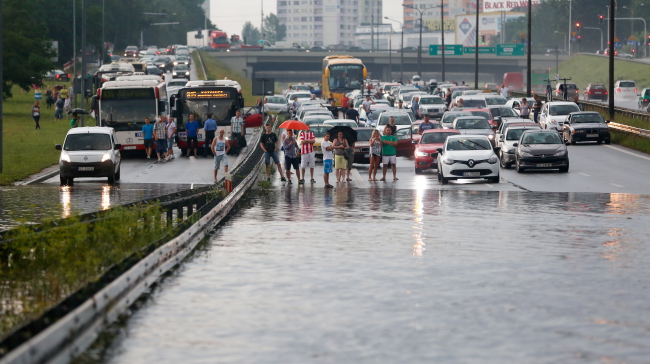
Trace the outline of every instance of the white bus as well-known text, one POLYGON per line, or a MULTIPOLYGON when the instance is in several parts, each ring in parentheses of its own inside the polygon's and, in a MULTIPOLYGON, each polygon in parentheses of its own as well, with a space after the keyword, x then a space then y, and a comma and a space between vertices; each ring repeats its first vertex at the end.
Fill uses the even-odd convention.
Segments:
POLYGON ((145 118, 149 118, 152 124, 156 122, 158 115, 167 115, 169 110, 166 84, 157 76, 122 76, 120 80, 105 82, 101 88, 97 90, 97 95, 93 97, 92 105, 98 125, 103 126, 113 127, 117 135, 118 143, 122 145, 121 150, 144 150, 144 136, 142 132, 142 127, 145 123, 145 118))

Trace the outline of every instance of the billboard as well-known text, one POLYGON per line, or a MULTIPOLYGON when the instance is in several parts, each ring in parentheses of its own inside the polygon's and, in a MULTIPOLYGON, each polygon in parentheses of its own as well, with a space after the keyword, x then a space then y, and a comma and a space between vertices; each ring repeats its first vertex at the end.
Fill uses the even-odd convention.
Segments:
MULTIPOLYGON (((483 8, 484 12, 506 11, 510 11, 514 9, 521 8, 527 8, 529 0, 483 0, 483 8)), ((540 6, 540 0, 532 0, 532 6, 540 6)))
MULTIPOLYGON (((441 30, 441 21, 442 20, 439 19, 435 20, 423 20, 423 25, 426 27, 431 31, 437 32, 441 30)), ((444 20, 444 27, 445 31, 452 32, 455 30, 456 26, 455 19, 446 19, 448 20, 444 20)), ((413 28, 418 28, 418 25, 413 28)))
MULTIPOLYGON (((465 15, 457 16, 455 21, 456 25, 455 30, 456 40, 455 44, 461 44, 465 46, 475 46, 476 38, 475 24, 476 20, 476 14, 471 15, 465 15)), ((479 46, 484 45, 489 42, 489 38, 495 36, 501 32, 501 21, 502 17, 500 12, 493 13, 483 13, 479 14, 479 36, 486 36, 485 43, 479 39, 479 46)), ((525 13, 521 12, 505 12, 505 21, 525 16, 525 13)))

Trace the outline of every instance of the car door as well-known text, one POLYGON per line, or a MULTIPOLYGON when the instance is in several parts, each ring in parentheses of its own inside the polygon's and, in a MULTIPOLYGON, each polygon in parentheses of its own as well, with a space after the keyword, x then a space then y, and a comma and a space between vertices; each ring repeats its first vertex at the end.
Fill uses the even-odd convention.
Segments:
POLYGON ((407 128, 398 129, 396 133, 397 140, 398 146, 397 144, 396 150, 397 156, 403 156, 410 157, 414 155, 414 151, 415 145, 411 143, 413 139, 412 136, 411 127, 407 128))
POLYGON ((541 112, 539 116, 539 122, 542 127, 543 125, 543 128, 546 128, 546 117, 547 119, 549 105, 547 104, 546 103, 543 107, 541 112))

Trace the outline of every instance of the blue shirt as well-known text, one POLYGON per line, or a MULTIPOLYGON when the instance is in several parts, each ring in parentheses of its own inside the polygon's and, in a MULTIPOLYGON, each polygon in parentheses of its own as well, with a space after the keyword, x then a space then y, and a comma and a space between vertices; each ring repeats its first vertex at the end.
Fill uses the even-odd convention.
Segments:
POLYGON ((214 120, 210 118, 211 119, 207 119, 204 124, 204 130, 209 131, 213 131, 217 129, 217 124, 214 120))
POLYGON ((192 122, 189 121, 185 123, 185 127, 187 134, 188 137, 195 137, 197 136, 197 132, 199 128, 199 125, 197 121, 195 120, 192 122))
POLYGON ((152 124, 145 125, 147 124, 145 124, 142 129, 142 131, 144 134, 144 139, 153 139, 153 135, 154 125, 152 124))
POLYGON ((419 131, 422 132, 426 130, 434 129, 435 127, 435 125, 431 122, 427 123, 423 122, 424 123, 421 123, 419 127, 419 131))

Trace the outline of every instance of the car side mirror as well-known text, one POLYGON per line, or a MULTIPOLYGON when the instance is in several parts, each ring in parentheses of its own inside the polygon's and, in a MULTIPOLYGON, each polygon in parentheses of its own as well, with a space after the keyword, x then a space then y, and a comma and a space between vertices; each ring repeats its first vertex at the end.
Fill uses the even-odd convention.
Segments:
POLYGON ((437 148, 436 150, 439 154, 443 154, 443 148, 437 148))
POLYGON ((56 144, 55 147, 55 149, 61 151, 62 149, 62 148, 61 144, 56 144))
POLYGON ((122 145, 120 144, 115 144, 114 149, 115 150, 120 150, 122 145))
POLYGON ((565 141, 565 145, 568 146, 571 144, 570 141, 565 141))
POLYGON ((514 144, 513 142, 513 147, 518 147, 519 143, 515 142, 514 144))
POLYGON ((417 144, 418 142, 418 140, 412 140, 411 143, 413 144, 417 144))

